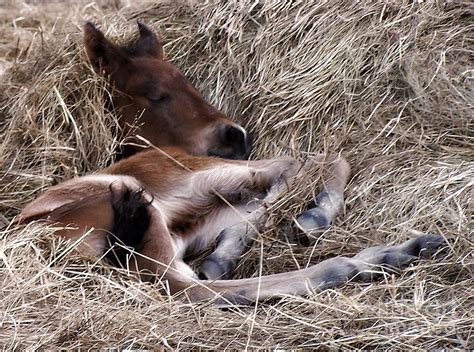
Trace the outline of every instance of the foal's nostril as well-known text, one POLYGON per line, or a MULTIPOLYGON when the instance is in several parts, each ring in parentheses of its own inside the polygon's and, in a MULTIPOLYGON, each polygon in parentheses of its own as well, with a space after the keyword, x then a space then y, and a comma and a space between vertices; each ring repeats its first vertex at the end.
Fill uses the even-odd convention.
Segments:
POLYGON ((239 127, 228 125, 225 129, 224 136, 224 140, 227 144, 234 145, 243 145, 245 144, 246 134, 245 130, 239 126, 239 127))
POLYGON ((243 127, 236 125, 225 125, 221 131, 221 141, 222 145, 232 148, 232 155, 227 156, 236 159, 245 159, 249 156, 251 148, 251 140, 248 136, 247 133, 243 127))

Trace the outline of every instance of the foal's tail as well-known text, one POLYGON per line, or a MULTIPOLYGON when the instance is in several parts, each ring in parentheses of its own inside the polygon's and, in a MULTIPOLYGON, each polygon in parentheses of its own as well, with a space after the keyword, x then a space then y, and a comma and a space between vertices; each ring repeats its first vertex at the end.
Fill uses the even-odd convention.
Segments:
POLYGON ((57 234, 68 239, 76 239, 88 233, 79 249, 83 253, 99 256, 105 254, 115 264, 122 264, 127 253, 126 246, 138 248, 148 227, 149 217, 146 209, 150 203, 145 200, 144 193, 136 179, 127 176, 115 175, 96 174, 70 180, 50 188, 39 197, 25 207, 17 219, 17 223, 26 223, 38 220, 47 221, 51 223, 61 223, 66 228, 57 230, 57 234), (125 246, 119 246, 113 253, 107 250, 116 243, 120 243, 125 246))

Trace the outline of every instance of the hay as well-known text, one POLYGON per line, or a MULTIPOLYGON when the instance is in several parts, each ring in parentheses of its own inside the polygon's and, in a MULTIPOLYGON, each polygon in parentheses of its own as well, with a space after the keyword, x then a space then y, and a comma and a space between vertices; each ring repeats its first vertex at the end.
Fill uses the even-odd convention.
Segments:
POLYGON ((473 133, 472 5, 466 4, 367 3, 338 2, 316 5, 305 2, 239 2, 159 4, 143 1, 130 6, 113 0, 90 4, 84 1, 66 3, 10 2, 4 8, 0 47, 3 74, 0 119, 0 223, 6 224, 0 235, 1 312, 0 346, 5 349, 38 348, 266 348, 472 348, 473 298, 473 203, 474 156, 473 133), (103 106, 110 87, 86 65, 79 26, 85 18, 94 20, 119 42, 135 31, 132 19, 140 18, 161 33, 167 56, 180 66, 210 101, 248 128, 256 138, 253 159, 288 154, 303 158, 318 151, 344 151, 353 167, 354 176, 348 188, 346 213, 308 249, 287 243, 288 226, 283 225, 302 209, 317 187, 319 175, 287 194, 269 211, 276 226, 267 229, 241 262, 235 277, 247 277, 292 270, 337 255, 352 255, 369 245, 402 242, 414 230, 441 232, 450 243, 440 260, 419 262, 399 275, 368 285, 353 284, 304 297, 286 297, 252 306, 223 311, 211 306, 182 304, 165 295, 166 284, 142 284, 94 260, 71 256, 71 245, 51 236, 53 230, 32 225, 18 229, 8 223, 25 204, 50 185, 110 164, 121 137, 115 133, 116 120, 103 106))

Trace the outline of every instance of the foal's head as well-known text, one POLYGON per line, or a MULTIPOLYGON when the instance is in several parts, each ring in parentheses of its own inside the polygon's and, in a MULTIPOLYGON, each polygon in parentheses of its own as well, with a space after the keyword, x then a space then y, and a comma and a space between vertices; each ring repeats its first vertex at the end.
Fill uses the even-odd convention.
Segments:
POLYGON ((112 84, 120 93, 114 97, 114 107, 120 111, 120 125, 126 129, 137 120, 138 129, 136 133, 142 136, 158 147, 169 146, 179 147, 192 154, 216 156, 235 159, 247 158, 251 149, 250 141, 244 128, 231 121, 227 116, 206 102, 195 88, 175 65, 163 59, 163 49, 156 35, 143 24, 138 23, 139 39, 126 47, 121 47, 111 42, 91 23, 87 23, 84 28, 85 47, 89 58, 95 70, 109 77, 112 84))

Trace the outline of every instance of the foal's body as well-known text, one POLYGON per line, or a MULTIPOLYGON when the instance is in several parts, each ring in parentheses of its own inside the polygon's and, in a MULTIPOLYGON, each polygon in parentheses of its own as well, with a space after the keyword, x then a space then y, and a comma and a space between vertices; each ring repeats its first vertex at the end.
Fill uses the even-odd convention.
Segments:
POLYGON ((218 293, 231 302, 246 302, 282 294, 304 294, 312 290, 335 286, 354 278, 369 280, 372 275, 368 272, 372 265, 386 265, 400 269, 421 254, 430 254, 441 244, 442 238, 436 235, 424 235, 394 247, 382 246, 366 249, 353 258, 337 257, 303 270, 244 280, 222 280, 230 277, 238 259, 257 234, 258 227, 265 223, 265 204, 274 200, 298 177, 319 164, 326 168, 322 190, 317 197, 316 207, 305 212, 296 219, 302 229, 326 228, 342 209, 344 202, 343 192, 350 175, 350 165, 340 156, 319 155, 305 163, 286 157, 267 160, 250 161, 222 159, 215 156, 239 159, 248 155, 250 145, 246 131, 206 103, 175 68, 169 84, 163 82, 163 74, 154 80, 140 83, 136 76, 119 76, 124 72, 133 72, 138 67, 153 67, 148 76, 156 75, 164 67, 161 48, 156 37, 144 25, 139 25, 141 37, 132 50, 125 52, 107 41, 100 32, 88 23, 85 30, 88 55, 95 68, 109 75, 113 84, 125 93, 115 101, 132 118, 146 108, 143 116, 152 112, 171 119, 160 122, 160 134, 166 126, 167 136, 157 136, 149 127, 154 124, 145 121, 145 130, 158 148, 136 154, 92 175, 74 179, 51 188, 23 210, 19 219, 24 222, 41 219, 72 226, 58 230, 58 234, 70 239, 81 239, 80 251, 98 257, 106 254, 112 261, 131 268, 144 279, 167 277, 172 293, 184 290, 191 301, 214 297, 218 293), (204 261, 196 274, 183 260, 185 255, 200 253, 217 241, 215 249, 204 261), (193 133, 186 138, 173 131, 174 119, 183 118, 187 113, 193 133), (127 249, 110 250, 114 243, 132 247, 136 254, 132 257, 127 249), (179 99, 187 102, 188 108, 183 110, 179 99), (138 87, 147 87, 144 94, 138 87), (176 79, 181 83, 173 85, 176 79))
MULTIPOLYGON (((148 280, 163 276, 168 279, 172 293, 185 291, 188 298, 193 301, 214 297, 219 292, 225 301, 243 303, 282 294, 305 294, 312 290, 337 286, 354 278, 368 280, 373 276, 369 273, 373 265, 387 265, 394 268, 401 268, 409 263, 424 251, 428 254, 434 251, 443 239, 438 235, 426 235, 410 240, 399 246, 379 246, 366 249, 353 258, 336 257, 309 268, 291 272, 244 280, 216 280, 230 276, 239 257, 256 234, 257 228, 266 218, 262 202, 271 201, 301 173, 313 167, 315 162, 324 163, 326 158, 322 155, 302 165, 296 159, 288 158, 254 161, 236 161, 207 157, 194 157, 178 149, 164 149, 160 151, 146 151, 115 164, 99 173, 75 179, 53 187, 23 210, 21 218, 29 220, 39 218, 72 225, 58 233, 64 237, 77 240, 82 237, 81 252, 100 257, 109 251, 111 234, 132 247, 138 254, 131 258, 123 253, 111 252, 112 258, 140 273, 142 279, 148 280), (217 240, 216 250, 203 262, 198 275, 182 260, 185 254, 201 252, 217 240), (119 222, 125 227, 116 228, 119 222)), ((326 224, 338 213, 342 205, 342 191, 349 176, 348 164, 341 158, 334 158, 328 162, 328 172, 323 192, 319 196, 319 206, 308 211, 317 214, 317 219, 326 224)))

